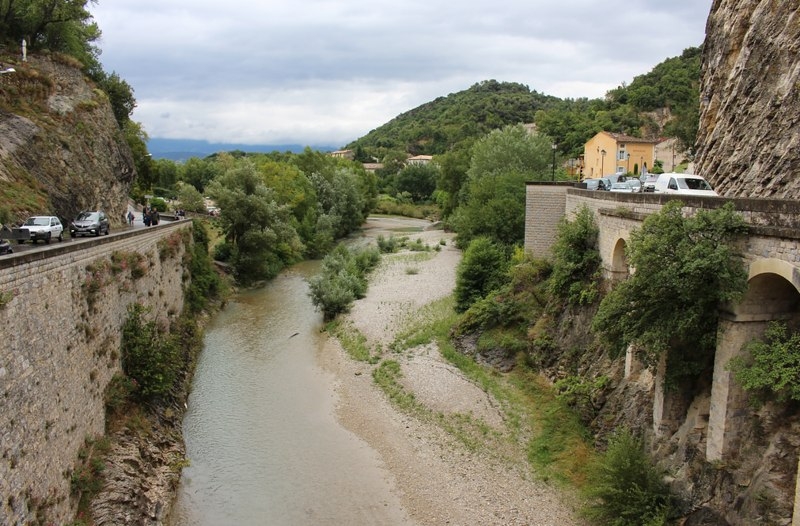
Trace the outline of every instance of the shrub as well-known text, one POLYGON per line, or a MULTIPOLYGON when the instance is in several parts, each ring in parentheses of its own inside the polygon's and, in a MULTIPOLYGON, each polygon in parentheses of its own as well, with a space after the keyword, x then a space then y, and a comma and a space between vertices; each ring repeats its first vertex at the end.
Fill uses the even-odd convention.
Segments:
POLYGON ((222 262, 226 262, 230 261, 233 255, 234 246, 230 243, 226 241, 223 241, 215 245, 213 253, 213 259, 222 262))
POLYGON ((502 249, 488 238, 481 236, 472 241, 465 252, 463 258, 458 267, 455 291, 456 307, 457 312, 464 312, 474 303, 491 291, 497 288, 505 282, 507 259, 502 249))
POLYGON ((800 333, 789 332, 785 324, 778 322, 771 322, 764 335, 764 339, 750 342, 746 347, 750 358, 740 356, 731 360, 729 367, 742 387, 753 394, 753 401, 757 406, 772 398, 780 402, 800 400, 800 333))
POLYGON ((326 321, 334 319, 338 314, 348 312, 355 300, 364 296, 367 289, 366 275, 376 266, 380 258, 380 254, 377 248, 369 248, 352 251, 340 244, 334 251, 323 259, 322 270, 320 274, 308 280, 309 288, 309 295, 316 308, 322 311, 326 321))
POLYGON ((655 526, 667 524, 667 520, 674 512, 674 502, 660 471, 653 465, 644 450, 642 441, 634 436, 628 429, 622 429, 611 438, 605 455, 592 467, 586 492, 590 502, 584 511, 587 516, 602 525, 617 526, 655 526))
POLYGON ((597 244, 599 230, 589 209, 584 207, 579 210, 573 222, 563 219, 559 226, 557 239, 553 247, 553 268, 550 280, 550 289, 553 294, 575 305, 586 305, 594 303, 598 297, 599 274, 601 259, 597 244))
POLYGON ((166 212, 168 208, 166 202, 163 198, 155 197, 150 200, 150 207, 155 209, 159 212, 166 212))
POLYGON ((197 313, 205 309, 210 299, 217 298, 221 293, 223 284, 213 265, 208 253, 208 233, 202 221, 194 220, 192 232, 194 242, 190 248, 191 257, 188 265, 191 277, 191 282, 186 293, 186 300, 187 308, 190 313, 197 313))
POLYGON ((122 329, 122 362, 123 370, 136 384, 136 396, 143 400, 150 399, 167 394, 174 384, 180 364, 180 353, 174 341, 162 334, 154 321, 145 321, 145 316, 151 309, 140 304, 131 304, 128 310, 128 317, 122 329))

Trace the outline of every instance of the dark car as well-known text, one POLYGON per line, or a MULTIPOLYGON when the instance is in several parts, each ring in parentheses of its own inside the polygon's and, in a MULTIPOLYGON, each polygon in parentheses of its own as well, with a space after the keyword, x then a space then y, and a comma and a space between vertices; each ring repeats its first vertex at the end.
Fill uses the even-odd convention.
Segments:
POLYGON ((70 223, 70 233, 72 237, 77 237, 87 235, 98 236, 102 234, 108 235, 110 232, 110 227, 108 218, 104 212, 100 211, 83 211, 70 223))

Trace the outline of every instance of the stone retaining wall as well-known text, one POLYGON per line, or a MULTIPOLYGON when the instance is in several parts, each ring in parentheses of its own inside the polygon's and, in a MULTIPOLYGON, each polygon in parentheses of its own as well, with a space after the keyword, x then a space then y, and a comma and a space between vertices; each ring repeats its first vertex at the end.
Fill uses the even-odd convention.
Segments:
POLYGON ((129 304, 141 303, 152 307, 152 314, 160 323, 167 324, 183 310, 184 274, 183 257, 191 238, 191 222, 183 221, 99 238, 80 243, 67 243, 0 258, 0 326, 2 330, 2 344, 0 348, 0 395, 3 401, 0 422, 0 524, 67 523, 75 513, 69 498, 72 468, 87 438, 104 434, 104 390, 114 374, 121 370, 120 355, 121 328, 126 319, 129 304))

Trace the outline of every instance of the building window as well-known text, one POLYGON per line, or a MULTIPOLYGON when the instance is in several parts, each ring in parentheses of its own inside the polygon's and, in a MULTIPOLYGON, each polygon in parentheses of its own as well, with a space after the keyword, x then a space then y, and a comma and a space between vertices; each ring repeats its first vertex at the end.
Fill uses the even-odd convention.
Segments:
POLYGON ((624 144, 619 144, 618 149, 618 160, 625 160, 626 158, 626 145, 624 144))

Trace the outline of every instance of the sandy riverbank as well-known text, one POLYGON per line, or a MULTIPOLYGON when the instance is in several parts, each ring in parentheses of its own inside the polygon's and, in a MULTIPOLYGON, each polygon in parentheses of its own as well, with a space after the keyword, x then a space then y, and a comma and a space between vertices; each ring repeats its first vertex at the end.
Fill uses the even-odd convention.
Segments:
MULTIPOLYGON (((398 524, 421 525, 563 525, 581 524, 568 502, 552 487, 535 479, 524 459, 524 451, 509 451, 500 458, 491 451, 471 451, 434 423, 404 414, 394 407, 374 382, 371 373, 376 366, 351 360, 336 341, 331 340, 321 357, 324 366, 337 376, 337 417, 344 426, 359 436, 378 452, 385 466, 386 476, 401 499, 407 516, 398 524)), ((367 296, 358 301, 347 318, 367 339, 371 348, 380 345, 384 350, 402 328, 426 305, 451 293, 455 283, 455 270, 462 254, 453 245, 453 235, 437 229, 413 233, 403 232, 396 229, 429 226, 425 221, 387 219, 370 219, 365 230, 368 238, 383 234, 407 235, 433 246, 445 238, 446 244, 429 259, 412 261, 407 253, 384 256, 381 265, 372 275, 367 296)), ((504 417, 498 403, 442 358, 434 345, 427 345, 391 357, 401 363, 404 386, 424 405, 436 412, 469 414, 499 433, 504 433, 504 417)))

